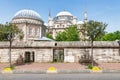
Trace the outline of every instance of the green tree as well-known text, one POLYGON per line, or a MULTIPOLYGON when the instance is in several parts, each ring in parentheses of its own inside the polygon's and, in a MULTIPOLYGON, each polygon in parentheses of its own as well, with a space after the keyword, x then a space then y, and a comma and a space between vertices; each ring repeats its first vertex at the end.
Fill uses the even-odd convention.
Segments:
POLYGON ((53 39, 52 34, 48 33, 46 33, 46 37, 52 39, 53 39))
POLYGON ((111 41, 120 40, 120 31, 114 31, 116 32, 108 33, 101 38, 102 41, 111 41))
POLYGON ((0 41, 7 41, 8 39, 8 35, 11 34, 12 34, 12 37, 15 37, 16 35, 20 38, 18 39, 22 39, 23 37, 24 36, 22 31, 16 26, 12 24, 6 23, 8 24, 2 25, 4 24, 0 24, 0 41))
POLYGON ((104 36, 106 32, 105 31, 106 26, 107 28, 107 24, 103 23, 104 22, 100 22, 91 20, 88 22, 83 24, 82 26, 85 31, 84 30, 83 34, 88 37, 87 40, 91 40, 91 35, 94 41, 95 39, 96 41, 100 40, 102 36, 104 36))
POLYGON ((23 34, 21 30, 16 26, 12 24, 7 23, 7 24, 4 25, 0 24, 0 41, 9 41, 10 45, 9 46, 9 58, 10 68, 14 68, 11 66, 13 66, 11 62, 11 51, 12 43, 14 40, 14 38, 18 36, 20 40, 21 39, 23 38, 23 34))
POLYGON ((61 32, 57 33, 56 40, 57 41, 67 41, 67 38, 65 30, 64 32, 61 32))
POLYGON ((6 40, 5 39, 7 35, 8 34, 4 33, 5 29, 5 26, 1 24, 0 25, 0 41, 6 40))
POLYGON ((96 40, 100 40, 101 38, 105 33, 105 31, 104 31, 107 26, 107 24, 104 24, 104 23, 91 20, 88 22, 83 24, 82 29, 83 27, 84 32, 83 33, 86 38, 87 36, 87 40, 90 40, 91 42, 91 57, 90 55, 91 59, 91 65, 94 66, 94 62, 93 49, 93 41, 96 40))
POLYGON ((71 25, 73 26, 69 26, 69 27, 65 29, 65 31, 57 33, 56 40, 57 41, 79 41, 80 40, 79 35, 78 28, 77 30, 77 25, 71 25))

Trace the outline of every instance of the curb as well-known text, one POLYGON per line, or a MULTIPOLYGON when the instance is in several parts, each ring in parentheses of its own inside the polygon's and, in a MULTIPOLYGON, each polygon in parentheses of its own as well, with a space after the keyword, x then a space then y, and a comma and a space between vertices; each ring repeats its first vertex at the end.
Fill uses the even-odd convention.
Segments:
POLYGON ((103 70, 102 73, 120 73, 120 70, 103 70))
MULTIPOLYGON (((83 73, 90 73, 90 70, 58 70, 55 72, 49 72, 46 70, 40 70, 36 71, 22 70, 13 70, 11 74, 70 74, 83 73)), ((2 70, 0 73, 1 74, 3 74, 2 70)), ((5 73, 4 72, 4 74, 5 74, 5 73)))
POLYGON ((15 70, 14 69, 13 74, 46 74, 46 71, 44 70, 33 71, 23 70, 15 70))
POLYGON ((13 73, 12 69, 11 71, 7 71, 7 72, 3 70, 3 71, 0 72, 0 74, 12 74, 13 73))
POLYGON ((90 73, 103 73, 103 70, 96 71, 90 70, 90 73))
POLYGON ((83 73, 90 73, 90 70, 58 70, 58 74, 70 74, 83 73))
POLYGON ((8 73, 1 71, 0 70, 0 74, 75 74, 84 73, 82 74, 87 73, 88 74, 97 73, 95 74, 100 73, 120 73, 120 70, 103 70, 97 71, 93 71, 86 69, 88 70, 84 69, 86 70, 57 70, 57 72, 52 72, 54 73, 50 72, 50 73, 46 71, 48 70, 40 70, 36 71, 22 70, 13 70, 12 72, 8 73))

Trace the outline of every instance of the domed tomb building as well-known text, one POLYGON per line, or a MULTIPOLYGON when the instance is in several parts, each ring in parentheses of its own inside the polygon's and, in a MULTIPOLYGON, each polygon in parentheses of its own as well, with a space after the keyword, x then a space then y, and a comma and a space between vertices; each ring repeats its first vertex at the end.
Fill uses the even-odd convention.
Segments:
POLYGON ((83 37, 81 25, 85 23, 83 22, 87 22, 87 14, 85 11, 84 16, 84 21, 78 21, 76 17, 74 15, 67 11, 62 11, 60 12, 55 16, 57 17, 52 18, 50 13, 49 12, 48 23, 48 31, 51 35, 52 33, 53 38, 55 39, 56 36, 58 32, 63 32, 65 29, 66 28, 70 26, 71 25, 77 25, 80 36, 81 40, 83 37))
POLYGON ((32 10, 31 10, 23 9, 25 10, 21 10, 16 13, 13 18, 11 22, 11 23, 16 25, 17 27, 23 31, 24 36, 23 41, 35 40, 33 39, 38 38, 44 36, 45 36, 46 30, 46 26, 44 25, 44 21, 42 20, 40 15, 36 12, 32 10))

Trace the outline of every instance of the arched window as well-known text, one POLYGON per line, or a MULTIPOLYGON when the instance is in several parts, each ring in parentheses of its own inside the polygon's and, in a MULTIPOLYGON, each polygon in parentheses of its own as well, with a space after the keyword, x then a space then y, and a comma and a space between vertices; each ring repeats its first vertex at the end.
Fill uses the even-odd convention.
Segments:
POLYGON ((32 28, 29 28, 29 35, 33 34, 32 33, 32 28))
POLYGON ((59 25, 57 25, 57 28, 59 28, 59 25))
POLYGON ((37 27, 35 30, 35 35, 39 35, 39 29, 37 27))

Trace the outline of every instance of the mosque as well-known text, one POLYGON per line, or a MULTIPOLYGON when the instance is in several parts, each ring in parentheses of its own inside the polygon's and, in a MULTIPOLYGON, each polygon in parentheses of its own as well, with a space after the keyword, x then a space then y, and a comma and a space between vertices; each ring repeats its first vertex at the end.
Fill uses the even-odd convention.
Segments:
MULTIPOLYGON (((57 33, 60 32, 65 31, 63 30, 71 25, 77 25, 79 31, 81 34, 82 30, 81 25, 87 22, 87 13, 85 10, 84 15, 84 20, 82 21, 77 21, 77 19, 74 15, 67 11, 63 11, 59 12, 56 16, 52 18, 50 11, 49 14, 48 19, 48 23, 46 24, 39 14, 36 11, 24 9, 17 12, 12 19, 10 23, 15 24, 18 28, 22 30, 24 35, 23 41, 13 41, 10 51, 10 44, 9 42, 0 42, 0 62, 9 62, 10 60, 10 58, 13 64, 14 63, 19 62, 19 60, 23 59, 23 62, 53 62, 51 61, 60 62, 79 62, 82 60, 80 59, 90 61, 92 53, 91 52, 91 43, 88 41, 80 41, 64 42, 60 42, 54 41, 50 39, 45 37, 46 32, 52 34, 53 38, 55 38, 57 33), (10 57, 10 53, 11 51, 11 58, 10 57)), ((97 41, 99 42, 94 41, 93 44, 93 55, 94 59, 92 59, 96 62, 120 62, 120 45, 116 42, 109 42, 97 41)), ((80 34, 80 38, 84 39, 84 35, 80 34)))
POLYGON ((71 25, 77 25, 79 33, 80 33, 80 38, 84 38, 82 36, 81 30, 82 31, 81 25, 85 23, 83 22, 87 22, 87 13, 85 10, 84 17, 84 21, 77 21, 77 19, 74 15, 67 11, 63 11, 59 12, 56 16, 57 17, 52 18, 50 13, 49 12, 48 23, 48 32, 52 34, 53 38, 55 38, 57 34, 57 33, 61 32, 65 30, 65 28, 69 27, 71 25))
POLYGON ((81 32, 82 29, 81 26, 84 22, 87 22, 87 13, 85 10, 84 15, 84 21, 77 21, 77 19, 74 15, 67 11, 62 11, 57 14, 54 18, 51 17, 51 13, 49 11, 48 22, 49 23, 45 23, 44 21, 38 13, 32 10, 23 9, 23 10, 18 11, 14 16, 11 22, 11 23, 16 25, 17 27, 23 31, 24 35, 24 36, 23 40, 26 41, 31 40, 35 40, 35 39, 44 37, 46 33, 47 32, 53 35, 54 40, 58 32, 60 32, 65 31, 63 30, 71 25, 76 25, 78 26, 79 34, 80 32, 80 37, 83 38, 82 36, 83 36, 81 32))

